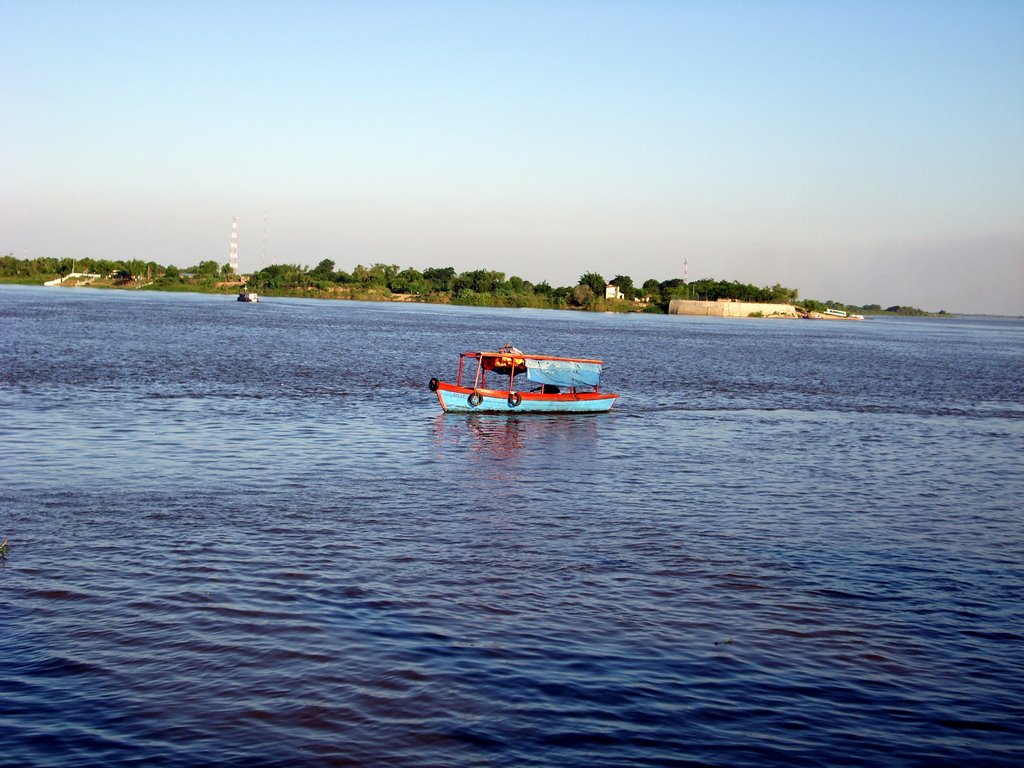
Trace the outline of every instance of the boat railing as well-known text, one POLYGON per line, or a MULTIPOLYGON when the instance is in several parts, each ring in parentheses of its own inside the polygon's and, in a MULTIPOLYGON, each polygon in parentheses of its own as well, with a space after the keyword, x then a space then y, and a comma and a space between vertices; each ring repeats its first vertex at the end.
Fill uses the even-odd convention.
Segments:
MULTIPOLYGON (((488 370, 485 364, 487 360, 499 360, 503 358, 508 358, 507 364, 509 380, 507 390, 509 394, 514 392, 516 369, 521 363, 524 367, 527 360, 546 361, 556 361, 604 365, 602 360, 582 358, 568 358, 555 356, 527 355, 514 348, 495 352, 468 352, 460 353, 456 381, 458 387, 463 387, 463 379, 465 371, 465 363, 467 359, 476 360, 477 364, 473 376, 472 390, 487 389, 487 376, 488 370)), ((578 390, 576 386, 568 387, 568 392, 563 394, 576 395, 578 390)), ((593 393, 600 393, 600 385, 588 385, 593 393)))

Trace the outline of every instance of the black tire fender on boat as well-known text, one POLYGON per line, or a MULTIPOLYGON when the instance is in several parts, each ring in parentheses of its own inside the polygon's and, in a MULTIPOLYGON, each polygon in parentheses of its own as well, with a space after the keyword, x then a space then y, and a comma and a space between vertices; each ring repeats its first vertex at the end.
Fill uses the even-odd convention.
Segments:
POLYGON ((431 392, 436 392, 439 386, 439 381, 436 377, 430 379, 428 386, 431 392))
POLYGON ((508 403, 509 407, 515 408, 521 404, 522 398, 520 394, 516 392, 510 392, 508 396, 508 403))
POLYGON ((474 407, 478 406, 482 403, 483 397, 478 391, 473 391, 468 397, 468 402, 470 406, 474 407))

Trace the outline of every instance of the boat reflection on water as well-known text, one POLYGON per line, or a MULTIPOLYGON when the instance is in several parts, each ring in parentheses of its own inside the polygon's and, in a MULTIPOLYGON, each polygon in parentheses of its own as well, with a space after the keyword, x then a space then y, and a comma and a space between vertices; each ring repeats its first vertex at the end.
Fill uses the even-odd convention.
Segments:
POLYGON ((509 462, 509 469, 521 470, 527 467, 541 468, 559 461, 559 456, 589 454, 596 445, 600 419, 593 416, 574 417, 537 415, 518 417, 496 414, 442 415, 435 419, 435 446, 449 460, 455 455, 468 455, 471 460, 487 461, 496 459, 509 462))

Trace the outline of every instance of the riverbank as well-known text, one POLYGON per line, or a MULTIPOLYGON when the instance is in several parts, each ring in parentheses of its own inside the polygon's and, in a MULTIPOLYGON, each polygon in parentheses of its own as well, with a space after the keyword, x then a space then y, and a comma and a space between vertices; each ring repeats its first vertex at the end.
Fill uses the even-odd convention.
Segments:
MULTIPOLYGON (((527 297, 522 294, 484 293, 460 293, 456 295, 449 291, 396 292, 383 285, 365 284, 321 284, 283 287, 259 286, 258 292, 261 297, 267 297, 437 304, 507 308, 557 309, 600 312, 670 314, 713 317, 740 317, 774 319, 797 319, 802 318, 836 320, 862 319, 858 317, 837 317, 790 304, 778 304, 722 299, 710 301, 671 298, 663 302, 634 301, 598 298, 585 305, 571 304, 565 300, 538 294, 527 297)), ((137 290, 235 295, 244 289, 252 290, 245 276, 231 280, 180 276, 133 279, 93 273, 73 273, 62 278, 50 275, 20 276, 0 275, 0 284, 39 285, 62 288, 86 287, 100 289, 137 290)), ((947 312, 931 313, 909 307, 900 307, 898 311, 856 307, 856 312, 871 316, 889 316, 954 317, 947 312)), ((822 306, 816 302, 808 302, 808 306, 822 306)))
MULTIPOLYGON (((640 302, 601 299, 588 306, 572 306, 563 302, 549 301, 539 296, 530 301, 524 300, 522 296, 501 296, 486 298, 480 294, 473 294, 469 300, 461 301, 450 292, 434 291, 423 293, 393 292, 384 286, 350 285, 335 285, 325 286, 307 285, 286 288, 260 287, 258 292, 261 297, 298 298, 379 302, 442 304, 506 308, 522 308, 626 313, 637 312, 664 313, 658 306, 640 302)), ((152 281, 123 280, 107 278, 85 280, 67 278, 48 281, 42 284, 57 288, 70 288, 85 287, 101 289, 204 293, 211 294, 236 295, 249 285, 246 280, 208 282, 160 279, 152 281)), ((0 279, 0 283, 6 282, 40 286, 39 280, 9 280, 0 279)))

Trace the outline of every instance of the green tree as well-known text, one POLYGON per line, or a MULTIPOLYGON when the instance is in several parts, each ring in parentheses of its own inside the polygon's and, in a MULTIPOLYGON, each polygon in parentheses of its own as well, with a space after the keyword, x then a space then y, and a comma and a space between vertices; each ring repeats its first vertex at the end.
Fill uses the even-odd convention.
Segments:
POLYGON ((431 290, 439 292, 447 292, 452 290, 456 275, 456 270, 452 267, 447 267, 443 268, 429 268, 423 271, 423 277, 429 284, 431 290))
POLYGON ((58 273, 58 263, 56 259, 49 257, 38 257, 32 260, 31 273, 41 275, 50 275, 58 273))
POLYGON ((188 270, 198 277, 205 278, 214 278, 218 275, 220 268, 216 261, 211 260, 207 260, 188 270))
POLYGON ((106 259, 100 259, 93 262, 93 270, 97 273, 105 277, 108 276, 115 271, 115 266, 114 262, 106 259))
POLYGON ((334 280, 334 275, 335 261, 328 259, 324 259, 309 273, 312 277, 324 280, 334 280))
POLYGON ((570 304, 574 306, 585 307, 590 306, 596 302, 597 297, 590 285, 581 283, 574 287, 568 298, 570 304))
POLYGON ((578 284, 582 286, 586 286, 590 288, 595 297, 605 297, 606 282, 603 276, 595 272, 588 272, 580 277, 578 284))
POLYGON ((926 312, 918 308, 910 306, 895 305, 884 310, 887 312, 908 316, 922 316, 927 314, 926 312))
POLYGON ((509 292, 515 294, 523 293, 526 285, 523 279, 517 276, 510 276, 506 282, 504 288, 509 292))
POLYGON ((305 271, 297 265, 285 264, 273 264, 251 275, 248 282, 249 286, 255 291, 280 290, 305 284, 306 278, 305 271))
POLYGON ((765 289, 768 293, 766 300, 773 303, 795 303, 798 297, 798 290, 784 287, 777 283, 770 288, 765 289))
MULTIPOLYGON (((133 259, 125 262, 124 267, 125 271, 129 274, 132 280, 137 280, 144 276, 146 272, 146 266, 145 262, 139 259, 133 259)), ((216 262, 209 262, 212 264, 216 267, 216 262)))
POLYGON ((504 273, 482 269, 460 273, 455 280, 453 286, 453 291, 472 291, 478 294, 495 292, 505 281, 504 273))
POLYGON ((394 293, 419 293, 429 291, 428 284, 424 279, 423 274, 417 270, 412 268, 407 268, 396 274, 389 282, 389 289, 394 293))
POLYGON ((661 290, 659 281, 652 278, 645 281, 642 287, 645 297, 649 297, 652 302, 657 303, 661 301, 661 290))
POLYGON ((390 281, 398 274, 399 270, 398 265, 387 265, 376 263, 367 268, 362 265, 357 265, 352 273, 352 282, 367 286, 378 286, 384 288, 388 286, 390 281))
POLYGON ((688 284, 678 277, 660 282, 657 289, 662 301, 665 304, 673 298, 697 298, 700 294, 701 283, 708 283, 708 281, 697 281, 696 283, 688 284))

